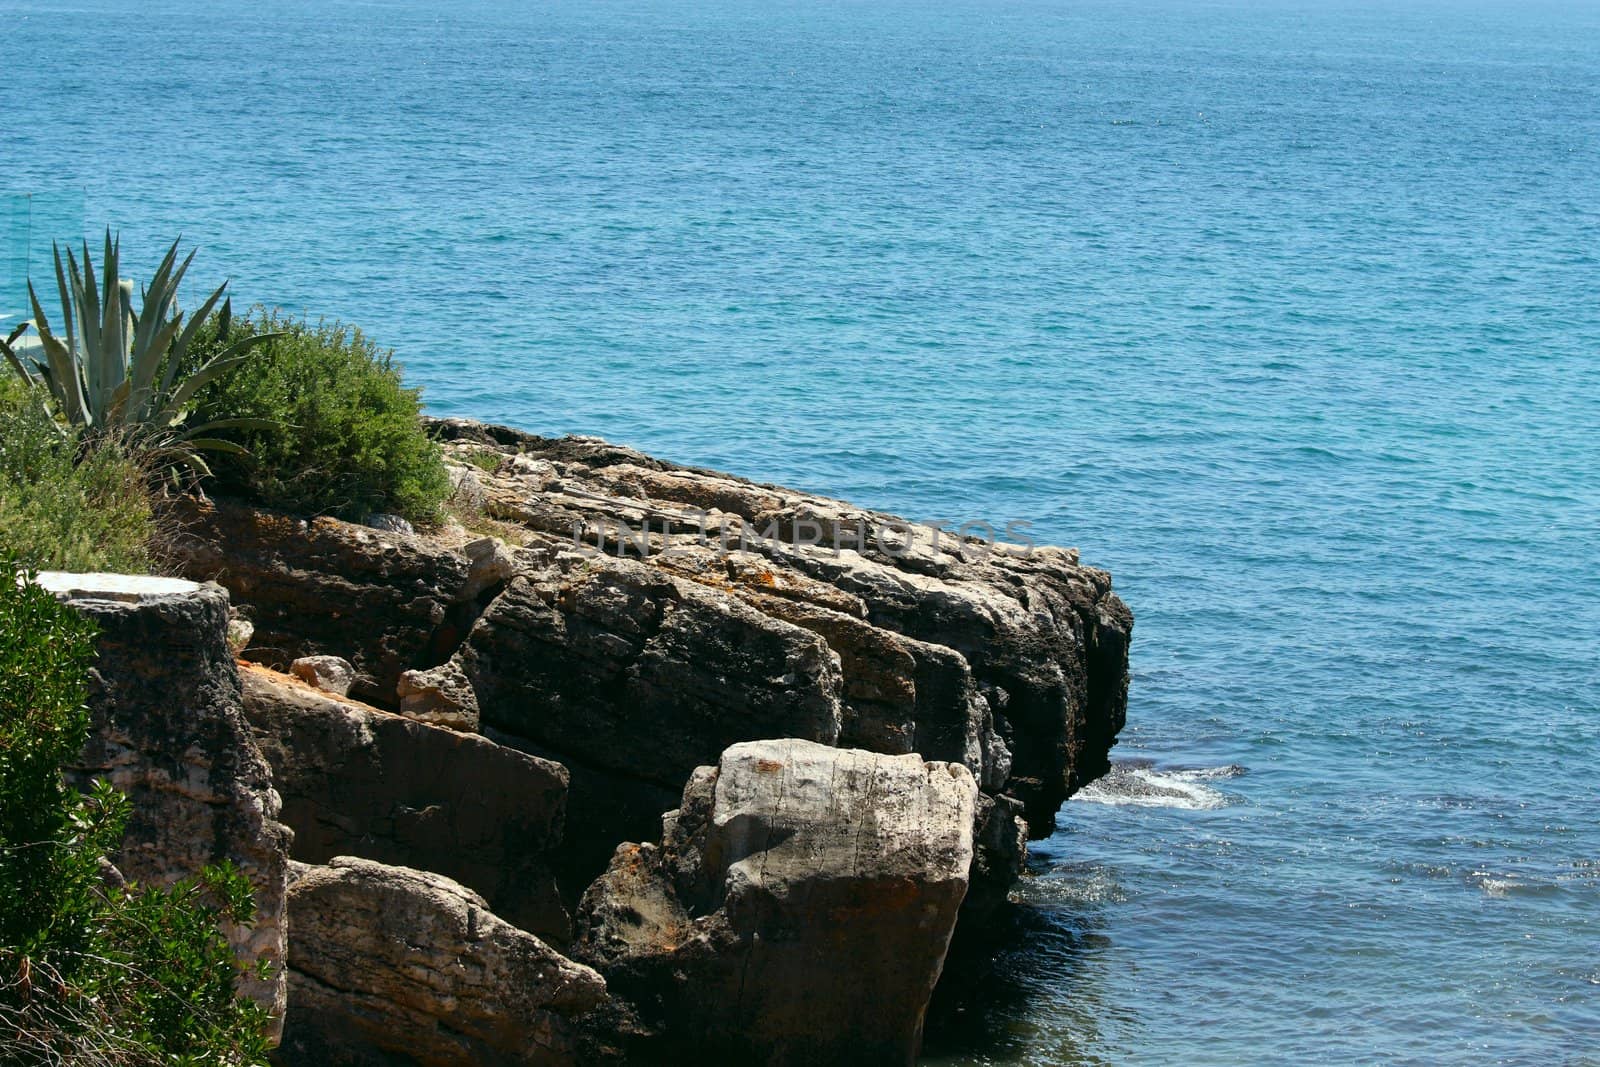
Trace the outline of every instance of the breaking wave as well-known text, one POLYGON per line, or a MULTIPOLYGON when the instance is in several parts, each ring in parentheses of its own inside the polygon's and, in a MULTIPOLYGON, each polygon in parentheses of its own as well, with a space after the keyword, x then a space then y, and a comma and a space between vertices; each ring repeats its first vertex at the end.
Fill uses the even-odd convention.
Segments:
POLYGON ((1238 777, 1245 773, 1245 768, 1236 764, 1217 767, 1192 769, 1158 769, 1154 765, 1130 762, 1114 764, 1107 774, 1079 791, 1072 799, 1092 803, 1203 810, 1217 809, 1234 802, 1230 795, 1206 783, 1238 777))

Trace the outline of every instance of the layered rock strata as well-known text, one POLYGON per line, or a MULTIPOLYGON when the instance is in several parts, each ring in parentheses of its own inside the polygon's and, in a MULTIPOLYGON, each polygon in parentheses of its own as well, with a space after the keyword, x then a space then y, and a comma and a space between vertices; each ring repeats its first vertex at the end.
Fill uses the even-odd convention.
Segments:
POLYGON ((125 880, 162 886, 197 875, 205 866, 229 860, 247 877, 254 891, 255 923, 225 930, 246 969, 241 990, 273 1012, 274 1037, 285 1009, 285 891, 291 835, 279 819, 280 806, 267 763, 255 743, 243 710, 234 660, 227 646, 228 597, 222 588, 173 579, 45 572, 39 581, 98 625, 97 658, 90 673, 91 732, 81 758, 68 771, 68 779, 84 790, 96 779, 105 779, 132 801, 122 846, 110 859, 125 880), (265 978, 252 969, 258 960, 268 964, 265 978))
POLYGON ((511 544, 380 532, 324 519, 305 521, 221 502, 194 510, 181 555, 187 573, 225 583, 256 628, 248 656, 281 667, 303 655, 338 654, 357 666, 354 696, 468 728, 474 704, 485 732, 571 768, 573 788, 568 837, 586 856, 570 856, 568 890, 582 888, 620 832, 635 837, 691 772, 739 741, 784 737, 961 763, 981 785, 971 911, 1001 903, 1020 868, 1023 836, 1048 834, 1061 800, 1105 770, 1110 746, 1124 721, 1131 617, 1104 572, 1080 564, 1074 550, 980 544, 828 499, 671 464, 591 438, 545 439, 497 427, 451 421, 434 426, 456 464, 453 471, 511 544))

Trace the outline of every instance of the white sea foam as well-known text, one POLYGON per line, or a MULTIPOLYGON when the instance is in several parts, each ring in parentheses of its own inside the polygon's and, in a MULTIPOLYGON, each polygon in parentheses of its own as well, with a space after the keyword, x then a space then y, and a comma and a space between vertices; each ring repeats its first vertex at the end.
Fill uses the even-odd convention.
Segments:
POLYGON ((1086 905, 1125 901, 1127 897, 1112 868, 1094 864, 1063 864, 1038 877, 1021 879, 1015 891, 1015 898, 1028 905, 1046 908, 1071 908, 1086 905))
POLYGON ((1157 769, 1151 766, 1132 764, 1115 764, 1107 774, 1078 792, 1072 799, 1092 803, 1203 810, 1220 808, 1232 802, 1228 794, 1205 783, 1239 776, 1245 772, 1239 765, 1194 769, 1157 769))

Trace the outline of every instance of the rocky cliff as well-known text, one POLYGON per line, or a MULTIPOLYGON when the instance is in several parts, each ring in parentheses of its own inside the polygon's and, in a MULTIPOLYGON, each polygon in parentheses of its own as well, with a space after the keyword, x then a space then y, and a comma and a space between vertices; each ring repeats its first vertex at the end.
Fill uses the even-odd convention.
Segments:
POLYGON ((294 834, 285 1063, 582 1062, 694 1046, 752 1062, 794 1063, 821 1047, 837 1062, 909 1062, 953 929, 978 930, 1020 874, 1028 836, 1048 834, 1061 801, 1102 772, 1124 716, 1131 617, 1104 572, 1081 565, 1074 550, 983 545, 816 496, 674 465, 590 438, 551 440, 469 422, 436 423, 470 530, 457 526, 422 534, 282 515, 222 500, 191 505, 177 556, 187 576, 227 588, 251 666, 228 676, 253 753, 269 771, 294 834), (301 673, 333 694, 279 674, 309 655, 301 673), (518 1000, 490 988, 502 980, 526 987, 518 1000))

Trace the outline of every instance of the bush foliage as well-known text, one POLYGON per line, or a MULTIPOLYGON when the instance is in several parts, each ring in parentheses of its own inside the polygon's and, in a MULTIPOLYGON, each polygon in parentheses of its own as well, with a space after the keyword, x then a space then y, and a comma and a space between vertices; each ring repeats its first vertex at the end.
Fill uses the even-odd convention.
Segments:
POLYGON ((238 871, 228 866, 207 869, 196 879, 165 888, 111 886, 102 872, 102 860, 121 840, 129 802, 103 781, 84 797, 64 783, 61 770, 84 746, 90 722, 83 704, 94 636, 92 624, 16 571, 13 561, 0 560, 0 800, 0 1064, 208 1065, 265 1063, 264 1009, 234 993, 238 966, 218 923, 251 919, 250 888, 238 871))
POLYGON ((9 375, 0 376, 0 546, 26 564, 41 569, 146 573, 150 568, 149 543, 156 525, 147 479, 138 461, 125 454, 118 440, 104 437, 92 444, 59 427, 45 408, 40 395, 9 375))
POLYGON ((261 504, 300 513, 329 514, 358 522, 373 512, 395 513, 417 522, 435 522, 451 487, 437 444, 428 437, 420 421, 419 389, 405 387, 392 353, 377 346, 356 328, 336 323, 310 323, 258 308, 252 315, 225 322, 214 316, 196 346, 201 353, 214 352, 254 334, 279 334, 259 345, 241 365, 207 386, 197 398, 198 418, 275 420, 277 427, 223 429, 216 434, 243 446, 249 455, 216 457, 212 485, 219 492, 243 496, 261 504))

